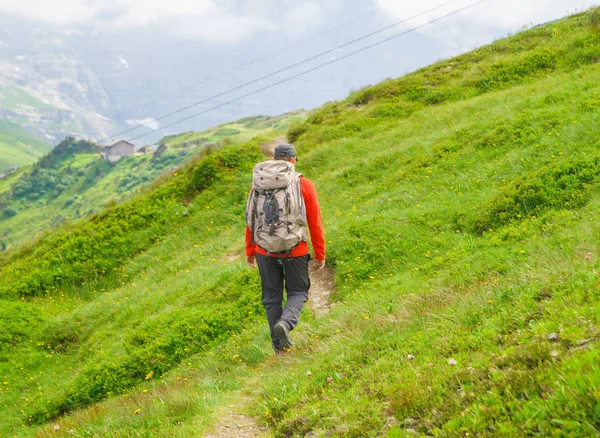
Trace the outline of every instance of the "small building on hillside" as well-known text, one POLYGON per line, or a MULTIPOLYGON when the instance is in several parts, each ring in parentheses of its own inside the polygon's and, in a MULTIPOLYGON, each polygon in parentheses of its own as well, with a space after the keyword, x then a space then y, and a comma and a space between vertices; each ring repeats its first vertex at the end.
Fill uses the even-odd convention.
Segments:
POLYGON ((131 156, 135 154, 135 147, 133 144, 126 141, 122 139, 117 139, 105 145, 103 155, 105 160, 112 162, 117 162, 123 157, 127 156, 131 156))

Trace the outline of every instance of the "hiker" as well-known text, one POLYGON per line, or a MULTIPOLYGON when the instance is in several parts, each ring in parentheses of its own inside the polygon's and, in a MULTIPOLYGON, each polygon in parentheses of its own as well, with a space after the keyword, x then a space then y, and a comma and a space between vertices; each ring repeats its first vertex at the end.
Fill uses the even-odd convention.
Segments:
POLYGON ((288 351, 292 344, 288 333, 297 326, 303 305, 307 301, 310 284, 308 265, 310 258, 308 247, 308 228, 315 255, 314 268, 321 271, 325 265, 325 241, 316 189, 311 181, 295 171, 296 155, 295 148, 289 144, 280 144, 274 149, 273 159, 256 165, 253 174, 253 184, 249 197, 246 212, 246 253, 248 266, 255 268, 258 263, 262 286, 262 302, 265 308, 270 329, 273 347, 277 353, 288 351), (287 302, 283 308, 283 297, 284 283, 287 294, 287 302))

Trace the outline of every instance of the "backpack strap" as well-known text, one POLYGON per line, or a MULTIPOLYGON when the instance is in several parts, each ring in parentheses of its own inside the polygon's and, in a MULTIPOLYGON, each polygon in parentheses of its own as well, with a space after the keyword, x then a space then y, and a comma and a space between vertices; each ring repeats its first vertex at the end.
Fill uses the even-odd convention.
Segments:
POLYGON ((256 218, 257 220, 258 214, 258 210, 257 206, 258 198, 258 191, 254 189, 253 196, 253 201, 251 216, 252 214, 251 225, 251 231, 252 237, 251 244, 253 245, 256 243, 255 238, 256 218))
MULTIPOLYGON (((290 200, 291 196, 288 190, 286 188, 285 191, 285 210, 288 217, 291 213, 291 202, 290 200)), ((292 232, 291 231, 290 226, 292 223, 286 220, 285 224, 287 228, 288 233, 292 232)))
POLYGON ((307 216, 306 207, 303 196, 302 195, 302 189, 301 178, 304 175, 300 173, 296 173, 297 177, 299 204, 302 218, 304 221, 306 225, 307 223, 307 216))

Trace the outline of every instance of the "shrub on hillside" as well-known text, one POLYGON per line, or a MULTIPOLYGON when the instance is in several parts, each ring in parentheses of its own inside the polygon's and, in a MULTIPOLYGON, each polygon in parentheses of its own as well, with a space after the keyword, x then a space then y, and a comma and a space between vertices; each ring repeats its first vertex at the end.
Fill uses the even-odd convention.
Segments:
POLYGON ((239 124, 245 125, 246 124, 250 124, 269 118, 271 118, 267 116, 258 115, 256 116, 250 116, 239 119, 234 123, 239 124))
POLYGON ((475 87, 484 91, 499 89, 511 84, 520 83, 540 73, 553 70, 557 67, 558 60, 561 55, 557 50, 552 50, 545 48, 524 56, 508 63, 505 61, 493 64, 487 67, 487 71, 484 77, 476 80, 475 87))
POLYGON ((290 142, 295 143, 301 136, 307 132, 309 128, 307 124, 304 122, 299 122, 301 123, 296 123, 292 125, 289 129, 287 133, 287 137, 290 142))
POLYGON ((591 194, 591 186, 597 184, 600 180, 600 158, 559 163, 544 168, 533 174, 527 174, 513 182, 503 189, 489 202, 482 208, 482 212, 472 222, 470 227, 472 231, 479 233, 502 226, 515 220, 519 220, 530 217, 537 217, 552 209, 571 209, 581 207, 589 201, 591 194))
POLYGON ((155 155, 152 160, 150 166, 149 164, 149 169, 154 170, 160 170, 168 168, 170 166, 174 166, 179 162, 178 157, 178 152, 168 149, 166 151, 158 155, 155 155))
POLYGON ((51 320, 44 324, 40 332, 41 333, 42 341, 45 345, 50 345, 54 351, 61 353, 65 352, 72 346, 78 344, 81 340, 81 326, 77 320, 72 317, 72 315, 62 315, 51 320))
POLYGON ((18 210, 14 208, 10 207, 8 207, 4 209, 2 213, 5 218, 8 218, 16 216, 18 214, 18 210))
POLYGON ((30 173, 24 174, 12 187, 13 196, 16 198, 25 198, 31 200, 38 199, 47 194, 51 194, 53 196, 57 196, 73 184, 75 180, 71 174, 62 174, 54 169, 41 168, 36 168, 30 173))
POLYGON ((30 337, 35 328, 42 320, 42 313, 36 308, 23 303, 7 301, 0 301, 0 361, 6 360, 5 356, 14 346, 30 337))
POLYGON ((536 144, 544 134, 561 125, 564 121, 565 113, 556 113, 549 110, 543 111, 539 110, 534 113, 528 110, 522 111, 512 120, 498 122, 496 127, 490 132, 481 135, 477 138, 473 139, 473 143, 476 147, 481 149, 494 148, 500 148, 508 146, 515 147, 536 144))
POLYGON ((46 155, 36 164, 36 168, 54 168, 64 157, 68 157, 74 154, 80 154, 82 153, 93 154, 98 152, 96 144, 83 140, 76 140, 72 137, 68 137, 60 143, 46 155))
POLYGON ((53 195, 56 196, 58 195, 68 188, 74 182, 74 178, 70 175, 65 175, 60 178, 60 180, 56 186, 54 187, 54 191, 53 195))
POLYGON ((241 133, 241 131, 233 128, 222 128, 215 133, 215 136, 221 136, 225 137, 229 136, 233 136, 237 135, 241 133))
POLYGON ((322 133, 324 140, 329 141, 339 138, 343 138, 355 135, 373 126, 373 123, 370 119, 362 118, 357 120, 349 122, 339 126, 333 127, 322 133))
POLYGON ((146 172, 138 172, 137 174, 129 172, 123 176, 118 185, 117 191, 120 193, 128 193, 132 191, 135 187, 140 185, 151 180, 151 176, 146 172))
POLYGON ((101 179, 111 170, 111 164, 107 161, 103 159, 98 159, 90 164, 86 176, 85 183, 90 184, 101 179))
POLYGON ((366 88, 357 92, 351 94, 348 100, 352 105, 365 105, 374 100, 384 100, 401 98, 410 101, 415 101, 419 100, 425 96, 429 89, 426 85, 422 77, 417 76, 415 77, 406 77, 394 80, 388 79, 375 86, 366 88))
POLYGON ((600 28, 600 8, 596 8, 591 12, 590 17, 590 22, 593 27, 597 29, 600 28))
POLYGON ((136 183, 138 176, 133 173, 129 172, 124 175, 123 176, 119 182, 118 186, 121 188, 127 188, 131 185, 136 184, 136 183))
POLYGON ((82 284, 98 282, 101 278, 114 280, 114 269, 135 255, 147 249, 159 238, 187 220, 187 215, 176 214, 181 204, 185 204, 227 173, 239 169, 249 170, 261 156, 255 143, 250 145, 220 150, 203 157, 187 166, 177 177, 168 176, 148 194, 119 205, 110 206, 103 212, 83 222, 66 226, 42 238, 31 251, 15 252, 10 263, 3 266, 0 272, 0 296, 21 297, 37 296, 50 287, 77 287, 82 284))
POLYGON ((12 191, 15 198, 26 198, 34 200, 53 190, 57 183, 57 172, 52 169, 37 168, 30 173, 24 174, 12 187, 12 191))
MULTIPOLYGON (((135 325, 126 333, 122 354, 108 355, 102 352, 100 357, 93 356, 84 359, 85 363, 81 372, 66 393, 49 401, 47 395, 33 401, 32 410, 27 416, 27 420, 34 423, 43 422, 80 407, 100 401, 112 394, 118 394, 145 380, 160 376, 182 360, 210 347, 220 340, 240 331, 261 312, 262 306, 259 298, 254 291, 260 288, 259 279, 249 271, 245 270, 234 275, 230 274, 219 279, 213 286, 201 291, 196 291, 195 295, 212 298, 212 302, 204 302, 202 306, 187 306, 169 309, 164 312, 150 317, 135 325)), ((79 340, 79 327, 71 322, 64 320, 57 325, 47 326, 51 329, 44 341, 57 343, 61 348, 79 340), (56 329, 66 328, 65 332, 56 329)))
POLYGON ((418 105, 402 100, 392 101, 394 100, 380 103, 374 106, 369 115, 373 118, 388 118, 405 119, 411 116, 417 109, 418 105))

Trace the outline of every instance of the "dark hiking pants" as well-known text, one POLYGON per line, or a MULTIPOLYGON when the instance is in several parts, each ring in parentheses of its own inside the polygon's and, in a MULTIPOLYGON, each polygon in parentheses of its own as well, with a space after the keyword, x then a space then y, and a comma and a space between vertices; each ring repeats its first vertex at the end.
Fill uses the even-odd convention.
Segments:
MULTIPOLYGON (((289 330, 293 330, 297 326, 302 308, 308 299, 308 293, 310 286, 308 270, 309 255, 297 257, 285 258, 274 257, 257 254, 256 256, 262 284, 262 302, 265 308, 272 339, 274 325, 281 320, 287 324, 289 330), (283 292, 285 286, 287 294, 287 301, 283 307, 283 292)), ((273 339, 273 345, 275 349, 280 348, 273 339)))

